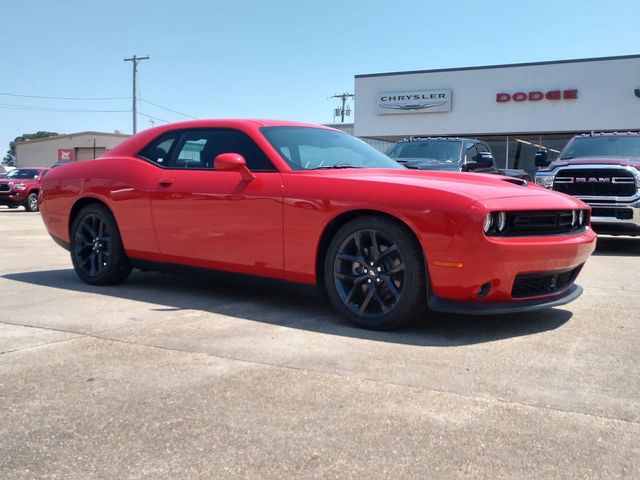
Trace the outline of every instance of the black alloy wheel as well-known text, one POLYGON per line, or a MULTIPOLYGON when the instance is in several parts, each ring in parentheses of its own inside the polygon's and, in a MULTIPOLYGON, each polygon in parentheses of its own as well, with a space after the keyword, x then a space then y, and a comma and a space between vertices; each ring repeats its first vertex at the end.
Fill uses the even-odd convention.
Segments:
POLYGON ((426 297, 424 260, 415 240, 407 229, 392 220, 382 217, 369 216, 356 219, 340 229, 330 244, 325 263, 325 281, 328 295, 334 304, 340 311, 357 324, 366 328, 383 329, 393 328, 408 323, 424 310, 426 297))
POLYGON ((90 204, 82 209, 75 218, 72 226, 70 248, 73 265, 78 276, 87 283, 97 285, 116 284, 127 278, 131 271, 131 267, 124 251, 116 222, 112 215, 107 208, 99 204, 90 204))
POLYGON ((26 211, 31 212, 37 212, 39 209, 38 194, 36 193, 30 193, 27 198, 25 203, 25 207, 26 211))

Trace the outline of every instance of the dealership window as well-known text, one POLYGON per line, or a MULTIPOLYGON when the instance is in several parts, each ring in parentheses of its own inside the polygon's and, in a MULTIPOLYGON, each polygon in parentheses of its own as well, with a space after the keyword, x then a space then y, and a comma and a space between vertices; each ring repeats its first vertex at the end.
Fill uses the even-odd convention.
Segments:
POLYGON ((552 159, 556 158, 569 140, 574 136, 571 132, 566 134, 518 134, 506 136, 478 136, 477 138, 488 144, 492 152, 498 168, 515 168, 525 170, 533 175, 537 170, 534 159, 536 152, 541 149, 546 149, 549 153, 549 158, 552 159))

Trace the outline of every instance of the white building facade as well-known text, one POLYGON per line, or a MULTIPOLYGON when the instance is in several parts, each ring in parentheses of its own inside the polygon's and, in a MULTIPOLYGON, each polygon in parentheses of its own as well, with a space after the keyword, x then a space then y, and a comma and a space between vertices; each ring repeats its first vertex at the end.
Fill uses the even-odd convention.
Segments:
POLYGON ((534 170, 533 156, 539 148, 548 148, 552 156, 575 134, 593 131, 637 131, 640 127, 640 55, 507 65, 359 75, 355 76, 355 106, 356 118, 354 132, 355 136, 388 141, 394 141, 412 136, 451 136, 479 138, 489 142, 499 165, 534 170))

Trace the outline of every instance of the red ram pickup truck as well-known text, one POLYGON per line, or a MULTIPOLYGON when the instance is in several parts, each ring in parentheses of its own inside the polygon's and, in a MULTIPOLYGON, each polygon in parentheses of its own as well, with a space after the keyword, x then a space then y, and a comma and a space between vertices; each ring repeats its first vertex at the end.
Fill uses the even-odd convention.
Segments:
POLYGON ((17 168, 8 173, 4 178, 0 179, 0 205, 5 205, 11 208, 16 208, 22 205, 28 212, 37 212, 39 209, 39 193, 42 179, 48 170, 47 168, 17 168))

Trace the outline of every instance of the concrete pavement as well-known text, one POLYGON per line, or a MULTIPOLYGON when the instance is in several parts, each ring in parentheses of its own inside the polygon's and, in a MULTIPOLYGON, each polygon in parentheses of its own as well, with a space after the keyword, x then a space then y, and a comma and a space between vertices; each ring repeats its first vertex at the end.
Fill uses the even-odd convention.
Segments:
POLYGON ((321 297, 296 297, 283 290, 258 290, 207 279, 135 272, 124 285, 92 288, 76 279, 67 253, 50 240, 38 215, 0 208, 0 478, 182 478, 638 478, 640 474, 640 287, 636 277, 640 264, 640 239, 604 238, 578 279, 586 294, 569 306, 541 312, 495 317, 438 316, 395 332, 370 332, 352 327, 340 318, 321 297))

